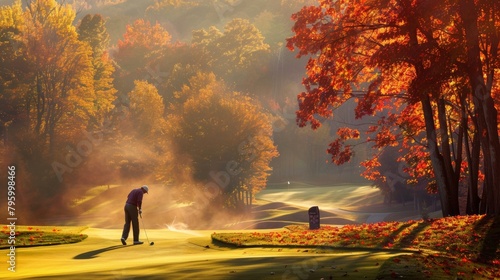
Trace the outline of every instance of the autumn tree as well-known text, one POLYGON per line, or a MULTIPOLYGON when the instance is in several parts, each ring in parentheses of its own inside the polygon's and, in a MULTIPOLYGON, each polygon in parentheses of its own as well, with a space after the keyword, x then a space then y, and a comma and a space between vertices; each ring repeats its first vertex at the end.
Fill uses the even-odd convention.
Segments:
MULTIPOLYGON (((192 179, 205 185, 218 184, 217 193, 213 198, 213 206, 220 204, 230 208, 239 208, 250 203, 254 194, 265 188, 266 182, 270 169, 269 164, 272 158, 277 157, 277 152, 271 138, 272 130, 268 116, 264 113, 261 106, 254 100, 240 93, 230 91, 222 82, 217 81, 214 74, 199 74, 189 80, 189 84, 176 94, 179 99, 183 100, 182 105, 167 118, 169 127, 168 134, 171 135, 173 148, 183 160, 177 164, 190 163, 184 168, 190 170, 192 179)), ((206 191, 201 188, 198 192, 206 191)))
MULTIPOLYGON (((247 21, 239 19, 227 24, 224 33, 213 26, 207 29, 193 31, 193 38, 191 44, 176 42, 160 46, 140 61, 145 64, 147 60, 146 66, 139 66, 130 69, 137 74, 128 75, 124 72, 125 76, 116 81, 122 84, 129 83, 131 79, 145 79, 156 86, 166 105, 175 101, 174 93, 181 90, 182 86, 189 83, 189 79, 199 71, 215 73, 236 89, 248 88, 250 92, 254 82, 267 74, 262 68, 267 64, 266 59, 269 53, 269 46, 263 42, 263 38, 259 31, 247 21)), ((117 57, 119 65, 127 65, 120 62, 120 55, 125 54, 118 50, 117 57)), ((125 70, 128 66, 121 68, 125 70)))
POLYGON ((31 130, 40 143, 49 143, 49 151, 53 151, 57 140, 58 133, 68 133, 75 132, 79 125, 86 124, 90 113, 92 115, 93 102, 95 98, 92 81, 93 73, 90 47, 78 40, 76 29, 72 24, 76 13, 68 6, 62 6, 53 1, 33 1, 25 13, 26 31, 27 60, 32 62, 33 80, 28 86, 25 98, 26 109, 29 113, 30 117, 29 121, 31 130))
POLYGON ((197 74, 197 72, 202 71, 207 69, 206 65, 202 65, 203 57, 189 44, 179 43, 177 42, 164 49, 162 57, 157 62, 154 74, 155 77, 154 82, 159 91, 168 110, 172 103, 178 103, 179 99, 175 99, 174 94, 182 89, 184 85, 189 83, 189 79, 197 74))
MULTIPOLYGON (((288 48, 299 50, 298 56, 312 55, 307 66, 307 75, 303 82, 306 90, 298 96, 299 106, 297 117, 300 126, 311 125, 313 129, 321 125, 320 117, 332 117, 334 109, 353 97, 358 99, 358 105, 355 111, 357 118, 382 113, 382 118, 368 132, 376 136, 368 139, 377 149, 387 146, 404 145, 408 148, 417 144, 423 145, 426 150, 416 149, 407 158, 418 159, 413 166, 425 166, 428 161, 432 167, 427 175, 433 179, 440 196, 444 216, 459 214, 458 193, 459 182, 469 176, 477 179, 479 173, 478 164, 480 155, 485 160, 482 169, 486 176, 483 201, 488 213, 498 214, 498 186, 495 182, 498 172, 496 163, 498 134, 491 87, 494 82, 497 63, 498 30, 492 27, 499 22, 495 1, 363 1, 353 2, 340 0, 334 2, 321 0, 318 5, 305 7, 299 12, 293 15, 295 35, 288 40, 288 48), (481 138, 481 150, 476 148, 481 138), (487 77, 487 84, 479 77, 487 77), (464 163, 464 155, 471 159, 464 163)), ((340 164, 349 160, 352 155, 351 145, 345 143, 350 139, 359 137, 360 133, 356 129, 342 128, 328 150, 334 161, 340 164)), ((374 166, 377 162, 372 160, 365 165, 374 166)), ((470 196, 477 190, 471 189, 470 196)))
POLYGON ((193 36, 192 43, 194 46, 194 50, 200 53, 203 60, 202 65, 207 65, 210 71, 214 72, 219 77, 227 81, 231 81, 241 88, 248 90, 255 80, 262 75, 262 70, 269 52, 269 45, 264 42, 264 38, 259 30, 247 20, 237 18, 226 24, 223 31, 214 26, 208 28, 193 31, 193 36))
POLYGON ((145 81, 134 81, 134 87, 128 94, 129 101, 128 106, 122 113, 122 120, 116 124, 117 131, 114 133, 112 142, 116 143, 114 147, 109 147, 108 152, 112 158, 110 165, 116 166, 120 178, 130 179, 134 180, 141 179, 147 179, 153 182, 165 175, 166 164, 170 164, 167 143, 167 136, 165 133, 164 107, 162 99, 155 86, 145 81))
POLYGON ((98 14, 92 15, 88 14, 83 17, 80 22, 78 26, 78 32, 80 40, 86 42, 91 46, 93 53, 93 58, 99 58, 103 56, 107 51, 109 47, 109 35, 107 31, 105 26, 106 22, 102 16, 98 14))
POLYGON ((107 51, 109 47, 109 35, 105 26, 105 21, 101 15, 95 14, 97 15, 88 15, 84 16, 79 25, 77 30, 80 41, 88 43, 92 50, 92 63, 94 70, 94 88, 96 96, 94 102, 95 110, 99 113, 92 120, 94 123, 94 127, 97 125, 102 125, 106 114, 110 112, 114 106, 112 103, 115 99, 116 90, 113 84, 113 76, 115 69, 107 51))
MULTIPOLYGON (((15 135, 14 129, 18 127, 17 123, 22 121, 19 117, 22 113, 23 109, 22 96, 15 93, 17 87, 23 84, 25 76, 26 68, 29 65, 24 56, 26 50, 22 36, 23 26, 23 12, 19 1, 14 5, 0 8, 0 63, 3 67, 0 67, 0 134, 4 145, 8 144, 10 134, 15 135)), ((3 158, 8 158, 5 154, 3 158)))
POLYGON ((147 7, 146 11, 151 12, 158 12, 156 13, 163 12, 168 12, 172 13, 172 10, 185 9, 198 6, 203 2, 199 0, 160 0, 147 7))
POLYGON ((156 134, 161 134, 164 124, 163 117, 164 111, 164 107, 162 99, 154 85, 150 84, 146 81, 135 81, 135 87, 129 94, 130 104, 129 102, 130 119, 134 128, 133 130, 137 133, 137 138, 147 140, 156 134))
POLYGON ((51 197, 62 190, 65 182, 57 174, 64 166, 60 164, 80 140, 85 139, 85 133, 91 120, 100 118, 110 107, 111 97, 113 91, 109 80, 103 75, 99 82, 96 78, 96 68, 94 67, 93 50, 89 43, 81 41, 74 23, 76 14, 70 5, 60 4, 53 0, 28 1, 24 11, 20 1, 16 1, 13 5, 0 8, 0 34, 9 36, 2 38, 2 51, 0 60, 7 62, 0 71, 0 87, 2 102, 2 120, 7 122, 8 126, 4 134, 12 156, 26 175, 26 185, 30 187, 29 197, 33 199, 29 204, 35 211, 45 201, 39 197, 51 197))
POLYGON ((460 18, 461 38, 464 42, 466 52, 463 61, 469 84, 472 93, 470 97, 474 106, 475 125, 480 138, 482 154, 483 154, 486 193, 483 197, 486 212, 500 215, 500 142, 498 132, 498 114, 493 95, 498 95, 498 92, 492 92, 498 76, 499 63, 500 23, 500 6, 498 1, 481 1, 461 0, 458 5, 458 14, 460 18))
POLYGON ((170 44, 171 36, 159 23, 153 24, 143 19, 139 19, 132 24, 126 26, 126 30, 122 40, 118 40, 118 49, 113 55, 119 67, 118 68, 115 75, 115 86, 119 91, 121 97, 124 97, 134 86, 133 82, 136 80, 147 80, 155 85, 157 77, 160 70, 157 63, 164 53, 164 52, 170 44))
POLYGON ((29 157, 35 155, 28 153, 36 152, 39 156, 54 154, 56 145, 66 137, 73 137, 93 112, 92 107, 94 93, 91 78, 93 73, 90 60, 90 48, 78 40, 75 28, 72 24, 76 13, 67 5, 60 5, 53 1, 33 1, 24 12, 19 2, 3 8, 3 21, 12 23, 10 27, 17 29, 16 41, 10 40, 18 55, 13 57, 21 57, 25 63, 19 64, 11 64, 12 68, 6 68, 5 73, 23 70, 14 76, 4 75, 2 78, 11 80, 3 85, 15 84, 5 96, 14 98, 21 104, 22 112, 15 120, 19 133, 15 142, 21 153, 29 157), (25 149, 24 145, 38 148, 25 149), (22 20, 18 17, 22 11, 22 20), (24 65, 21 69, 18 65, 24 65))
POLYGON ((280 48, 283 46, 283 39, 290 36, 290 23, 288 19, 289 15, 285 16, 271 12, 273 11, 265 10, 255 17, 253 21, 253 25, 261 32, 266 42, 270 45, 271 49, 280 48))

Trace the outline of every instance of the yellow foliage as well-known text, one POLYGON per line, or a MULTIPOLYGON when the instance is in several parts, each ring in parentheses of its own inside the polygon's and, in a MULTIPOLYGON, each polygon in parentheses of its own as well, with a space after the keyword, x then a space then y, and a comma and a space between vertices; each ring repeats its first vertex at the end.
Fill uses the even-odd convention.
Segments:
POLYGON ((129 94, 130 106, 129 105, 131 119, 141 136, 146 138, 161 130, 163 125, 163 120, 164 106, 162 97, 158 93, 156 87, 146 81, 134 81, 135 87, 129 94))
POLYGON ((184 103, 172 114, 168 116, 169 134, 172 138, 173 146, 183 158, 189 158, 194 179, 202 181, 210 180, 210 175, 214 170, 224 172, 228 166, 236 167, 242 172, 237 172, 225 188, 224 192, 230 194, 239 190, 250 190, 254 193, 265 187, 269 169, 269 163, 278 153, 272 139, 272 131, 270 119, 258 102, 246 95, 228 90, 224 84, 216 79, 213 74, 198 73, 195 77, 191 78, 189 84, 176 95, 185 99, 184 103))

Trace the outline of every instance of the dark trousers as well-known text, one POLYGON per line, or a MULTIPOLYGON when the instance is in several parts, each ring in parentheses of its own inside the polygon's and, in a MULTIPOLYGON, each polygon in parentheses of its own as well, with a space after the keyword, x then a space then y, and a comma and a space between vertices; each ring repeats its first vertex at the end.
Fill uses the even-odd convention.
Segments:
POLYGON ((130 229, 130 224, 132 223, 134 241, 138 241, 139 239, 139 228, 138 211, 137 207, 134 205, 129 204, 125 204, 124 210, 125 214, 125 222, 122 235, 122 238, 127 239, 129 235, 130 229))

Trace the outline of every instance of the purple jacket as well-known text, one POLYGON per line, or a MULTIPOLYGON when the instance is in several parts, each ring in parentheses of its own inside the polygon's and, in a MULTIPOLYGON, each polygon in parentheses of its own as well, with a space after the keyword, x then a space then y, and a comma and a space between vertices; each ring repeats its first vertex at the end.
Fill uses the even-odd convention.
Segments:
POLYGON ((143 196, 143 190, 140 188, 136 189, 133 189, 129 194, 126 203, 129 204, 137 206, 140 210, 141 209, 143 196))

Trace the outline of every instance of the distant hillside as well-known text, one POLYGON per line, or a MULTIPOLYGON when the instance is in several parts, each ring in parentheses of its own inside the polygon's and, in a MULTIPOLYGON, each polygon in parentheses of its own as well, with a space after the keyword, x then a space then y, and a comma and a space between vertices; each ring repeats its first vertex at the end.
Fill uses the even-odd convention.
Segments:
MULTIPOLYGON (((221 28, 229 21, 234 18, 244 18, 253 22, 261 20, 268 21, 273 19, 278 22, 269 23, 269 28, 273 28, 273 35, 279 34, 283 38, 273 38, 274 40, 283 41, 290 31, 291 25, 290 17, 291 11, 282 10, 281 1, 265 1, 261 0, 251 1, 185 1, 194 5, 175 8, 156 5, 158 0, 146 0, 142 1, 130 0, 68 0, 79 11, 78 18, 82 17, 86 14, 101 14, 106 18, 108 31, 111 36, 111 43, 115 44, 125 31, 125 26, 140 18, 144 18, 154 22, 159 22, 171 33, 174 41, 189 41, 193 30, 215 26, 221 28)), ((11 3, 13 1, 0 0, 0 2, 11 3)))

